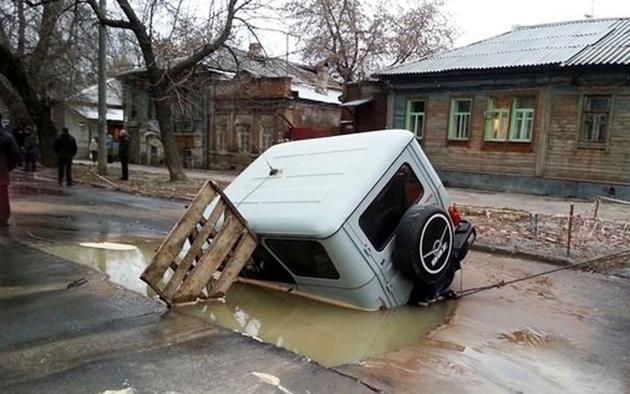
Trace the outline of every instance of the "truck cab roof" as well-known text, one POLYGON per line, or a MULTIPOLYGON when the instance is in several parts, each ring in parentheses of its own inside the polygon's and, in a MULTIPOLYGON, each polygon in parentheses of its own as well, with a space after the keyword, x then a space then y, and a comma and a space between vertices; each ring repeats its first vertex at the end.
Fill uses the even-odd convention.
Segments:
POLYGON ((225 189, 226 194, 246 220, 253 231, 263 235, 278 235, 289 237, 327 238, 337 232, 348 218, 396 159, 414 139, 414 135, 406 130, 385 130, 379 131, 291 142, 274 145, 262 154, 225 189))

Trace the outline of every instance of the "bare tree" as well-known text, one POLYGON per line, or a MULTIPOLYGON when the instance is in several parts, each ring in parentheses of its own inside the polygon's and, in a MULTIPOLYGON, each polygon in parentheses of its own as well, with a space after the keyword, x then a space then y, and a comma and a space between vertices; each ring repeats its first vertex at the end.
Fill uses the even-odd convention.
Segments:
POLYGON ((452 45, 454 30, 442 10, 443 0, 423 0, 416 2, 413 7, 386 7, 381 3, 375 5, 364 0, 289 0, 285 7, 285 14, 293 20, 293 30, 302 32, 302 38, 305 43, 302 54, 308 62, 327 62, 331 69, 345 84, 366 77, 379 68, 393 65, 420 58, 444 49, 452 45))
POLYGON ((223 7, 210 7, 214 12, 200 25, 195 24, 196 19, 183 13, 182 0, 178 0, 171 3, 166 0, 148 0, 142 8, 134 9, 128 0, 115 0, 120 17, 115 17, 101 13, 96 0, 87 0, 99 21, 107 26, 130 30, 135 37, 144 62, 144 77, 148 82, 148 92, 154 106, 164 148, 166 163, 168 167, 171 180, 180 180, 185 179, 182 162, 177 148, 173 127, 173 114, 172 97, 179 84, 187 77, 199 62, 223 46, 232 35, 235 22, 247 23, 239 15, 255 7, 255 0, 225 0, 223 7), (164 42, 180 42, 177 46, 170 48, 164 42), (160 31, 171 30, 166 41, 160 31), (188 40, 191 31, 196 33, 197 40, 188 40), (168 14, 169 18, 163 18, 164 14, 168 14))
POLYGON ((44 1, 14 0, 0 3, 0 72, 5 89, 1 97, 8 105, 13 117, 26 121, 32 121, 37 127, 42 147, 42 159, 47 166, 53 163, 52 146, 57 132, 51 116, 53 104, 75 93, 75 87, 86 85, 85 77, 94 66, 93 21, 90 13, 75 0, 50 0, 44 1))

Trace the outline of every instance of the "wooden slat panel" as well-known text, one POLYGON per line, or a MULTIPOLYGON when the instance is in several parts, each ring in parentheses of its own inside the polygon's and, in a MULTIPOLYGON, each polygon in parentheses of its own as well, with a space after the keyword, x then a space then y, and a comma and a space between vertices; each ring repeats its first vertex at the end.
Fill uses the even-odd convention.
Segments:
POLYGON ((229 198, 224 194, 220 186, 213 181, 211 179, 209 182, 214 191, 218 194, 225 203, 231 212, 236 215, 237 218, 240 222, 245 228, 248 233, 257 241, 257 237, 255 233, 251 231, 247 225, 247 221, 242 216, 238 210, 233 204, 229 198))
POLYGON ((190 206, 178 222, 171 230, 159 248, 152 262, 143 273, 141 278, 149 283, 158 283, 173 260, 179 253, 184 242, 199 220, 209 203, 218 195, 207 181, 200 190, 190 206))
POLYGON ((245 234, 239 243, 232 256, 226 264, 219 278, 211 290, 209 297, 212 298, 218 298, 223 296, 237 277, 241 270, 248 260, 257 244, 256 240, 248 234, 245 234))
POLYGON ((199 257, 203 245, 207 240, 213 231, 217 221, 224 212, 225 210, 225 205, 223 201, 219 200, 204 225, 198 233, 186 255, 179 264, 179 266, 164 290, 164 295, 169 298, 174 295, 175 292, 180 285, 193 263, 199 257))
POLYGON ((189 274, 188 278, 179 288, 173 298, 173 302, 187 302, 194 301, 219 267, 229 253, 241 234, 246 230, 234 215, 230 212, 225 221, 217 236, 201 258, 199 262, 189 274))

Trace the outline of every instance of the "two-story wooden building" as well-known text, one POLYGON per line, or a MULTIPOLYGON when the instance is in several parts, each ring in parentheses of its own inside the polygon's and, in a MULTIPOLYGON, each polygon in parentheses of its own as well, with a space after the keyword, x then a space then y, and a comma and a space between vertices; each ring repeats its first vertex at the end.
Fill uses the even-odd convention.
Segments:
MULTIPOLYGON (((186 167, 232 169, 242 169, 270 146, 288 139, 296 139, 335 134, 339 132, 341 112, 339 97, 342 93, 340 85, 329 78, 326 68, 317 69, 289 62, 284 58, 265 57, 259 44, 252 44, 248 51, 231 48, 222 48, 204 60, 186 82, 179 85, 177 96, 173 97, 174 129, 179 150, 186 167)), ((160 133, 154 110, 147 93, 146 81, 141 78, 142 70, 133 70, 118 75, 125 88, 125 126, 130 133, 134 155, 139 163, 160 164, 163 154, 159 139, 160 133)))
POLYGON ((630 18, 611 18, 585 20, 517 27, 504 34, 460 48, 448 51, 411 63, 393 67, 380 72, 376 75, 390 86, 387 126, 408 129, 414 133, 446 183, 455 186, 567 196, 591 197, 598 195, 614 195, 630 199, 630 18))

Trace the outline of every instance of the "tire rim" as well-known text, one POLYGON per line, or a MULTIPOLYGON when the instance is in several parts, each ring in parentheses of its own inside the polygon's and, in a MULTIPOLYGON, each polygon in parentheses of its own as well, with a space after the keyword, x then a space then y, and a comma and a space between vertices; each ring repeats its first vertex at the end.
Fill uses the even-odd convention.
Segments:
POLYGON ((434 275, 440 273, 446 266, 450 257, 452 246, 452 231, 449 220, 445 215, 438 213, 429 218, 422 229, 419 245, 419 252, 420 260, 424 269, 430 274, 434 275))

